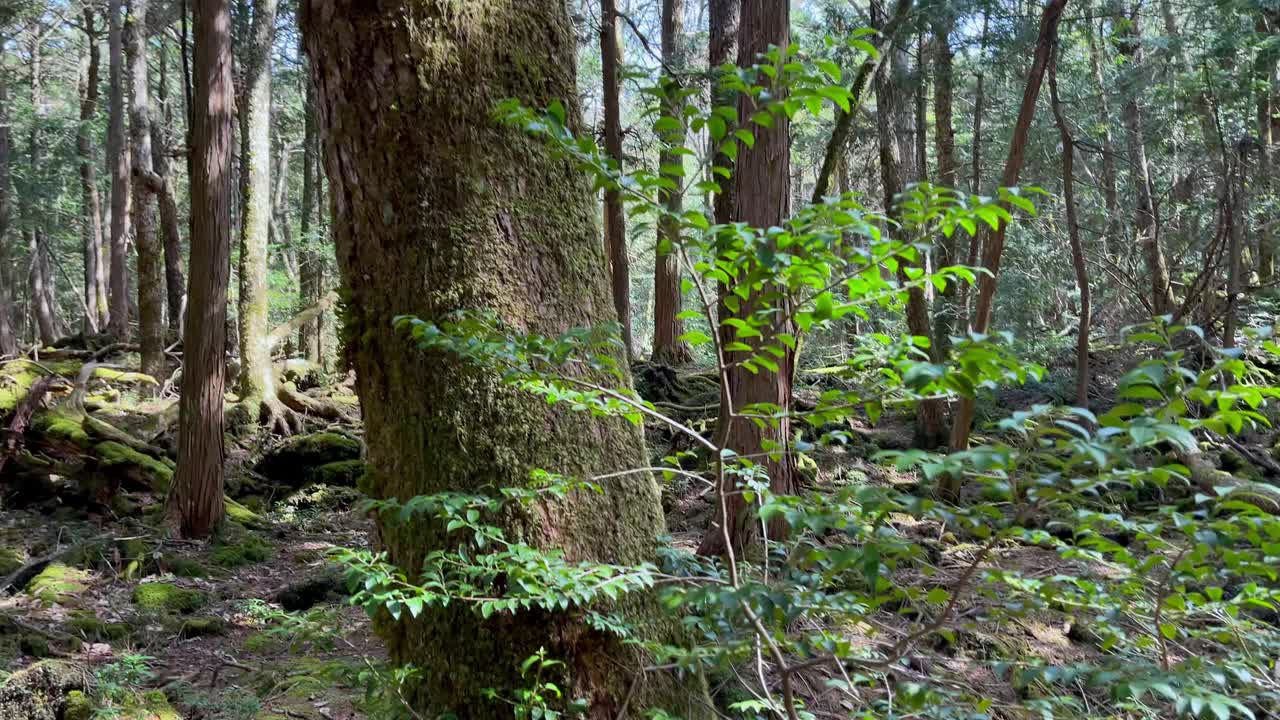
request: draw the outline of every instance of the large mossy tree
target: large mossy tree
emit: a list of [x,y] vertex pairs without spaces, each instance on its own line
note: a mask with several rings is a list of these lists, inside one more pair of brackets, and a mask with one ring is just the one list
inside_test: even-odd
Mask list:
[[[372,493],[398,499],[445,491],[482,492],[526,484],[534,467],[579,477],[646,464],[639,428],[556,410],[452,356],[416,351],[392,323],[399,314],[435,320],[458,309],[489,309],[516,329],[553,335],[573,327],[616,322],[591,193],[572,163],[554,156],[538,141],[494,119],[496,103],[512,97],[533,108],[563,103],[571,127],[579,125],[572,27],[561,0],[413,2],[405,1],[305,0],[301,19],[313,71],[339,267],[346,292],[344,335],[347,354],[356,371],[365,424]],[[510,716],[510,707],[481,699],[481,689],[523,687],[518,665],[541,648],[567,663],[568,696],[589,700],[592,716],[611,717],[621,708],[644,659],[618,639],[588,627],[579,611],[499,613],[486,620],[458,602],[418,617],[378,623],[395,662],[414,664],[424,672],[410,692],[410,702],[430,716],[450,710],[462,717]],[[574,493],[565,501],[509,518],[508,532],[542,548],[561,547],[568,559],[630,563],[652,559],[664,526],[657,483],[645,473],[608,480],[603,494]],[[427,518],[404,525],[380,523],[378,536],[396,564],[413,579],[428,552],[445,546],[443,530]],[[657,680],[648,677],[629,707],[660,701]],[[637,598],[623,608],[639,625],[655,615]]]

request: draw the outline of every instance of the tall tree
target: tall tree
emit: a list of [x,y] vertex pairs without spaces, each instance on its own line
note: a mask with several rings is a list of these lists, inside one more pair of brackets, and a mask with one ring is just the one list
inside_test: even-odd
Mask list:
[[97,184],[97,160],[93,142],[93,122],[98,108],[100,63],[99,32],[95,26],[96,12],[92,5],[86,5],[82,14],[86,61],[80,84],[80,111],[76,134],[76,139],[81,185],[81,229],[84,275],[83,289],[86,305],[83,331],[96,332],[105,327],[109,319],[100,201]]
[[[317,96],[326,172],[331,186],[337,259],[348,296],[345,331],[364,416],[373,496],[400,498],[444,491],[473,493],[526,482],[531,468],[544,468],[579,478],[644,462],[643,440],[638,428],[548,406],[453,356],[415,351],[392,320],[403,313],[434,320],[461,308],[490,308],[509,326],[553,336],[571,327],[598,324],[614,318],[591,194],[572,164],[493,116],[495,102],[512,97],[534,108],[561,102],[571,129],[580,130],[572,29],[562,0],[468,0],[466,13],[449,4],[382,0],[305,0],[301,17]],[[565,696],[585,698],[591,717],[613,716],[633,686],[632,708],[660,701],[661,680],[633,684],[618,668],[636,660],[637,647],[589,627],[574,613],[515,613],[483,620],[463,602],[378,624],[394,662],[451,669],[414,678],[404,696],[423,717],[462,709],[469,718],[510,717],[510,709],[478,698],[483,687],[520,687],[520,662],[541,648],[566,663]],[[633,563],[653,558],[653,537],[664,527],[657,485],[647,474],[630,474],[609,481],[603,493],[574,493],[552,507],[520,517],[521,535],[542,548],[559,547],[572,559]],[[414,577],[430,549],[448,542],[435,519],[418,516],[406,523],[380,523],[378,532],[393,562]],[[647,606],[637,602],[624,610],[644,616]]]
[[[1102,179],[1102,188],[1106,221],[1103,236],[1103,245],[1104,249],[1117,238],[1120,219],[1116,159],[1118,155],[1111,128],[1112,119],[1109,96],[1110,92],[1106,84],[1102,69],[1105,65],[1102,47],[1097,38],[1100,33],[1095,31],[1094,23],[1090,19],[1086,24],[1087,42],[1089,50],[1091,72],[1097,93],[1098,101],[1097,109],[1102,118],[1100,130]],[[1099,18],[1099,28],[1103,21]]]
[[1136,243],[1142,248],[1150,283],[1150,309],[1154,315],[1162,315],[1173,311],[1174,300],[1167,262],[1161,245],[1145,138],[1141,94],[1146,85],[1141,76],[1144,66],[1140,19],[1141,6],[1135,2],[1130,17],[1125,18],[1118,39],[1119,53],[1128,60],[1129,78],[1122,110],[1128,153],[1129,173],[1136,197],[1135,212]]
[[[605,154],[622,168],[623,153],[620,99],[622,48],[615,0],[601,0],[601,23],[600,38],[603,84],[604,146]],[[607,188],[604,194],[604,234],[614,303],[621,329],[623,342],[629,357],[633,350],[633,338],[630,302],[630,271],[624,212],[620,191]]]
[[[1057,35],[1057,29],[1067,0],[1049,0],[1042,13],[1031,67],[1028,74],[1015,124],[1000,185],[1007,188],[1017,187],[1025,160],[1027,145],[1040,91]],[[982,267],[988,272],[980,277],[977,297],[971,327],[975,332],[986,333],[989,328],[994,307],[994,300],[1008,224],[1001,221],[995,230],[990,230],[984,225],[976,235],[982,251]],[[953,450],[967,449],[975,410],[974,399],[970,397],[961,400],[954,418],[950,443]],[[949,476],[944,478],[940,489],[944,497],[955,500],[959,496],[961,477]]]
[[168,329],[181,336],[185,298],[185,280],[182,268],[182,249],[181,226],[173,177],[170,170],[169,157],[172,151],[171,135],[173,120],[172,108],[169,99],[168,64],[168,52],[166,35],[161,34],[157,91],[157,102],[163,113],[163,122],[152,122],[153,165],[155,180],[159,185],[158,202],[163,251]]
[[[959,170],[956,155],[953,115],[954,93],[954,52],[950,44],[956,18],[949,7],[941,7],[933,22],[932,54],[934,91],[933,104],[935,133],[934,138],[938,170],[937,183],[941,187],[959,189]],[[938,294],[934,312],[934,328],[933,337],[939,358],[946,355],[950,337],[955,333],[959,310],[956,303],[958,284],[949,282]],[[939,237],[936,254],[936,266],[947,267],[961,262],[959,241],[961,236],[954,232],[950,237]]]
[[[778,359],[776,372],[763,369],[753,373],[738,362],[754,353],[746,351],[726,353],[722,396],[730,400],[719,416],[725,427],[724,445],[743,457],[759,457],[767,446],[769,455],[763,462],[774,494],[793,494],[796,473],[790,451],[790,423],[786,415],[791,407],[794,352],[788,350]],[[776,114],[770,127],[754,126],[754,144],[741,148],[736,161],[732,220],[761,228],[781,226],[789,213],[790,146],[788,121],[784,114]],[[743,0],[739,24],[738,67],[749,67],[760,62],[771,46],[786,49],[790,43],[790,3],[767,0]],[[704,534],[699,553],[720,554],[726,552],[726,540],[737,550],[756,540],[759,531],[737,486],[718,487],[723,513]],[[766,402],[779,407],[781,416],[775,424],[761,424],[740,415],[747,406]],[[755,110],[752,99],[744,96],[738,99],[738,117],[743,126]],[[741,313],[752,313],[770,288],[755,290],[741,306]],[[775,539],[786,534],[786,524],[779,517],[768,526],[769,535]],[[769,87],[769,75],[762,72],[756,81]],[[777,332],[790,333],[790,321],[783,322]],[[723,474],[731,483],[734,476]]]
[[230,253],[232,129],[234,101],[228,0],[196,0],[194,7],[194,53],[191,143],[192,162],[191,193],[192,229],[190,255],[191,267],[201,269],[191,274],[190,295],[184,333],[184,357],[178,441],[179,460],[166,508],[171,525],[184,537],[206,537],[220,524],[224,512],[223,491],[223,430],[227,304]]
[[10,177],[11,143],[7,79],[4,69],[0,66],[0,357],[15,357],[19,350],[18,339],[14,328],[15,308],[11,289],[15,287],[13,263],[10,254],[9,230],[12,204],[12,190]]
[[24,194],[29,252],[29,281],[31,305],[40,341],[45,344],[53,343],[58,337],[58,322],[56,317],[55,286],[56,280],[51,270],[46,224],[48,215],[45,210],[49,190],[46,186],[47,169],[44,158],[44,129],[46,109],[43,82],[43,44],[45,33],[38,27],[32,34],[29,45],[31,103],[34,110],[29,131],[29,169],[28,176],[29,196]]
[[1077,213],[1074,186],[1074,166],[1075,144],[1058,92],[1057,75],[1060,48],[1051,60],[1048,71],[1051,105],[1061,142],[1062,193],[1074,272],[1080,299],[1079,322],[1077,330],[1076,405],[1083,408],[1088,408],[1089,380],[1089,347],[1091,320],[1091,292]]
[[110,309],[109,330],[117,338],[123,340],[129,337],[128,233],[130,194],[129,176],[130,164],[127,149],[125,115],[122,0],[108,0],[108,52],[109,68],[107,157],[111,176],[111,204],[109,294]]
[[[319,224],[313,224],[313,218],[317,205],[319,161],[317,150],[318,143],[314,89],[309,73],[304,73],[302,81],[304,85],[304,107],[303,170],[300,216],[300,251],[299,264],[300,288],[303,304],[309,306],[320,300],[323,290],[323,278],[324,264],[317,237],[313,237]],[[321,320],[319,316],[314,320],[303,324],[299,334],[300,345],[306,360],[316,363],[323,363]]]
[[150,96],[148,70],[147,16],[149,0],[130,0],[127,27],[126,53],[129,67],[130,87],[130,113],[131,185],[132,189],[131,216],[137,255],[137,280],[141,360],[141,372],[158,379],[165,378],[164,327],[165,286],[163,248],[155,227],[155,197],[160,182],[153,173]]
[[[678,317],[682,307],[682,292],[680,274],[680,258],[675,247],[678,242],[679,223],[677,219],[683,208],[682,190],[662,190],[663,203],[670,216],[659,220],[654,273],[654,318],[653,357],[655,361],[680,364],[689,362],[692,358],[688,344],[680,338],[684,331],[682,322]],[[677,126],[664,134],[663,141],[673,148],[683,147],[686,137],[683,112],[683,79],[678,75],[685,67],[683,20],[684,0],[662,0],[662,59],[664,67],[663,80],[666,96],[663,113],[677,120]],[[680,167],[680,171],[667,176],[680,187],[684,184],[683,155],[664,149],[659,158],[660,167]]]
[[[907,183],[919,181],[923,172],[917,152],[919,114],[905,100],[913,96],[912,87],[918,85],[921,72],[911,73],[905,39],[885,48],[889,58],[889,73],[880,73],[875,82],[878,147],[884,209],[893,223],[901,225],[900,195],[906,188]],[[944,409],[940,399],[930,399],[921,403],[917,411],[916,442],[923,447],[934,447],[945,440]],[[907,292],[906,315],[908,330],[913,336],[925,339],[936,360],[936,347],[933,342],[927,301],[922,287],[910,287]],[[923,257],[912,260],[903,258],[898,268],[898,281],[905,286],[909,283],[908,268],[924,267]],[[882,27],[886,23],[878,3],[873,3],[873,24]]]
[[240,106],[242,115],[241,200],[238,315],[241,365],[238,384],[242,412],[250,419],[263,421],[268,427],[283,433],[289,432],[291,416],[275,396],[275,383],[268,336],[268,240],[272,212],[270,135],[271,79],[271,51],[275,35],[277,0],[253,0],[253,15],[242,77],[243,95]]

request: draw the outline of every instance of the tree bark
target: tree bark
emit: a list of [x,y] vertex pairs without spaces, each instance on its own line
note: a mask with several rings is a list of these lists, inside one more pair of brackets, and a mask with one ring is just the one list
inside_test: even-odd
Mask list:
[[[902,100],[912,97],[913,80],[904,42],[897,42],[886,48],[890,65],[889,73],[881,73],[875,84],[877,107],[876,111],[880,169],[885,213],[900,230],[889,230],[900,234],[902,221],[899,197],[908,182],[918,180],[922,171],[916,149],[918,142],[918,114]],[[929,399],[919,404],[916,421],[916,443],[922,447],[934,447],[945,441],[944,410],[941,399]],[[928,340],[930,357],[936,361],[936,348],[933,342],[927,302],[923,288],[913,287],[907,291],[906,317],[909,334]],[[907,267],[923,268],[923,257],[913,261],[903,257],[900,261],[897,273],[899,283],[905,286],[909,281]],[[873,25],[884,23],[877,6],[873,4]],[[903,242],[913,242],[920,239],[902,237]]]
[[230,15],[227,0],[196,0],[194,14],[193,105],[190,151],[196,171],[191,178],[192,231],[190,252],[191,266],[202,270],[192,274],[184,341],[184,359],[178,443],[180,459],[166,507],[170,522],[183,537],[206,537],[220,524],[223,516],[223,397],[225,381],[225,335],[229,276],[232,136],[234,93],[231,66]]
[[107,144],[107,154],[111,175],[111,204],[109,298],[110,307],[109,330],[120,341],[128,341],[130,332],[128,265],[128,231],[130,195],[129,178],[130,166],[126,143],[124,85],[123,73],[122,0],[110,0],[108,5],[109,75],[109,122]]
[[[1277,188],[1276,179],[1272,176],[1275,160],[1275,125],[1280,116],[1276,93],[1277,84],[1276,73],[1280,57],[1280,48],[1273,46],[1259,52],[1255,60],[1256,118],[1260,146],[1257,171],[1258,193],[1264,197],[1270,196]],[[1275,275],[1276,235],[1271,222],[1263,222],[1258,232],[1258,257],[1257,262],[1259,284],[1271,283]],[[1273,17],[1260,10],[1255,26],[1256,33],[1263,36],[1270,35],[1273,42],[1280,41],[1280,10],[1274,10]]]
[[[1131,169],[1130,174],[1136,197],[1135,224],[1137,244],[1142,248],[1151,284],[1151,307],[1155,315],[1163,315],[1171,312],[1175,305],[1168,267],[1161,245],[1150,171],[1147,157],[1140,97],[1143,85],[1135,76],[1127,89],[1122,112]],[[1120,54],[1126,58],[1131,73],[1141,73],[1144,63],[1140,40],[1139,7],[1135,4],[1132,15],[1125,24],[1125,29],[1118,41]]]
[[[620,113],[620,91],[622,52],[616,8],[616,0],[601,0],[601,22],[600,39],[602,59],[604,132],[604,149],[607,156],[616,162],[620,169],[623,164],[622,131]],[[634,350],[630,301],[630,271],[624,212],[620,193],[616,190],[606,190],[604,194],[604,234],[608,257],[608,267],[612,285],[613,301],[621,328],[622,339],[629,358]]]
[[1227,182],[1229,189],[1228,219],[1229,227],[1227,261],[1227,300],[1223,323],[1223,347],[1228,348],[1236,348],[1236,339],[1240,300],[1242,292],[1242,255],[1244,242],[1243,237],[1247,214],[1247,143],[1240,142],[1234,164],[1234,178],[1232,172],[1227,172]]
[[[953,54],[950,37],[956,20],[949,10],[943,10],[933,24],[933,73],[934,89],[933,102],[935,133],[935,142],[938,170],[937,184],[943,187],[959,190],[959,169],[956,158],[953,119]],[[936,357],[946,357],[950,343],[950,338],[955,332],[960,310],[957,304],[958,283],[950,283],[938,294],[935,306],[933,339],[936,345]],[[962,260],[959,255],[960,234],[954,232],[950,238],[940,237],[936,245],[936,268],[953,266]]]
[[243,95],[241,99],[242,129],[241,185],[243,189],[241,200],[238,318],[241,367],[239,377],[238,392],[243,412],[276,428],[288,431],[283,411],[276,398],[270,353],[267,346],[269,299],[267,282],[268,260],[268,243],[272,206],[270,135],[271,77],[271,50],[275,34],[276,0],[254,0],[252,22],[242,77]]
[[[989,15],[984,11],[979,54],[979,66],[976,78],[973,118],[973,134],[971,142],[971,163],[970,192],[975,195],[980,193],[981,186],[983,122],[985,113],[985,77],[982,66],[986,61]],[[960,284],[958,305],[960,316],[956,323],[964,330],[972,330],[972,317],[970,303],[972,293],[970,283]],[[969,244],[964,264],[968,267],[976,267],[982,247],[982,233],[975,233],[969,237]]]
[[[1025,87],[1001,181],[1002,187],[1016,187],[1025,160],[1026,148],[1039,94],[1052,49],[1056,41],[1058,24],[1067,0],[1050,0],[1042,13],[1034,56]],[[982,250],[982,266],[989,272],[980,278],[976,305],[971,326],[975,332],[986,333],[990,325],[1007,224],[1001,222],[996,230],[990,231],[985,224],[975,236],[981,238],[979,244]],[[955,451],[967,449],[974,415],[974,398],[961,398],[953,423],[950,447]],[[943,496],[955,501],[959,496],[961,478],[956,475],[943,478],[940,490]]]
[[1110,90],[1107,86],[1102,69],[1105,64],[1101,47],[1095,35],[1094,24],[1090,21],[1086,24],[1091,70],[1098,95],[1098,111],[1102,118],[1101,134],[1103,195],[1106,218],[1103,239],[1103,246],[1106,250],[1117,238],[1120,219],[1118,197],[1118,190],[1116,161],[1117,153],[1111,129],[1111,111],[1109,101]]
[[164,335],[165,288],[163,247],[156,232],[155,221],[155,197],[159,182],[152,171],[153,167],[146,28],[149,0],[130,0],[126,47],[131,87],[130,98],[130,130],[132,202],[131,217],[137,254],[137,278],[141,371],[157,379],[165,378]]
[[29,136],[29,182],[32,197],[26,200],[30,266],[29,277],[32,308],[40,342],[47,345],[58,339],[55,290],[56,279],[51,272],[45,227],[47,215],[44,207],[49,190],[45,185],[46,170],[43,155],[43,130],[45,110],[44,106],[42,41],[38,34],[33,36],[30,45],[30,87],[33,112]]
[[152,122],[152,135],[154,152],[152,165],[155,175],[162,181],[158,196],[159,212],[163,249],[168,329],[181,338],[185,305],[185,281],[182,265],[182,249],[181,226],[174,186],[169,164],[169,155],[171,151],[170,131],[173,118],[169,101],[167,44],[162,34],[157,91],[157,99],[164,112],[164,123]]
[[[347,292],[345,331],[364,417],[373,496],[400,498],[444,491],[475,493],[525,483],[532,467],[580,477],[645,463],[640,429],[546,405],[455,357],[414,350],[391,321],[406,313],[433,320],[460,308],[489,308],[511,327],[553,336],[575,326],[594,325],[615,319],[590,191],[573,164],[510,126],[493,119],[494,103],[512,97],[533,108],[562,102],[571,130],[581,130],[573,61],[575,46],[564,3],[559,0],[514,3],[471,0],[463,14],[444,3],[306,0],[301,20],[316,89],[326,172],[330,183],[338,263]],[[589,717],[614,717],[624,701],[641,650],[586,626],[574,613],[524,611],[482,619],[465,602],[376,625],[395,662],[450,669],[411,679],[403,695],[423,717],[451,710],[464,719],[510,717],[510,708],[480,699],[481,689],[522,687],[518,664],[541,647],[566,664],[565,696],[587,699]],[[520,524],[522,537],[541,548],[561,547],[571,559],[634,563],[654,558],[653,537],[664,529],[657,485],[646,473],[609,480],[603,493],[578,493],[529,515],[496,522]],[[427,552],[447,543],[435,518],[409,520],[377,528],[392,561],[415,579]],[[679,701],[679,693],[665,694],[663,677],[648,675],[629,707]],[[646,600],[628,598],[619,611],[643,625],[654,619]],[[704,716],[696,707],[671,709]]]
[[[692,361],[691,349],[686,342],[678,339],[684,332],[683,322],[677,317],[682,310],[682,293],[679,255],[677,249],[679,241],[679,216],[683,209],[682,190],[661,190],[660,195],[669,217],[662,217],[658,222],[654,277],[654,332],[652,357],[655,362],[682,364]],[[662,0],[662,59],[666,68],[682,71],[686,64],[682,46],[685,41],[683,31],[683,0]],[[679,129],[666,133],[662,139],[672,147],[682,147],[686,139],[683,111],[685,103],[680,94],[683,89],[682,79],[667,73],[663,79],[669,97],[662,112],[678,121]],[[683,166],[683,156],[664,150],[659,157],[659,167]],[[685,184],[682,172],[677,174],[664,174],[679,186]]]
[[1089,346],[1091,319],[1091,295],[1088,275],[1079,228],[1074,191],[1074,141],[1059,99],[1057,81],[1057,55],[1055,55],[1048,70],[1051,105],[1060,136],[1062,165],[1063,200],[1074,271],[1080,298],[1080,310],[1076,352],[1076,406],[1083,408],[1088,408],[1089,376]]
[[[754,374],[737,362],[754,353],[742,352],[727,353],[723,392],[729,399],[720,414],[724,445],[743,457],[759,458],[768,474],[771,490],[781,496],[795,493],[795,468],[790,453],[790,422],[785,416],[791,406],[794,351],[787,350],[777,363],[777,373],[761,368]],[[760,228],[780,226],[789,215],[789,122],[784,114],[776,114],[770,127],[753,126],[754,146],[740,148],[736,164],[732,221]],[[737,66],[750,68],[772,46],[787,48],[790,40],[789,3],[766,0],[745,0],[741,6]],[[704,535],[698,552],[716,556],[726,551],[724,525],[735,551],[759,540],[760,531],[738,487],[727,485],[732,476],[726,475],[726,484],[719,488],[725,515],[718,514]],[[767,402],[778,407],[783,417],[765,428],[739,415],[748,405]],[[756,108],[749,97],[738,98],[738,121],[743,126]],[[777,517],[766,528],[771,539],[778,540],[788,534],[785,521]],[[763,293],[756,290],[740,308],[744,314],[753,312]],[[774,457],[760,458],[764,445],[774,446],[769,452]],[[777,332],[792,333],[790,319]],[[758,81],[769,86],[768,77],[762,73]],[[779,308],[789,318],[790,308]]]
[[12,260],[10,253],[9,229],[12,204],[12,188],[10,179],[11,137],[8,108],[8,89],[4,73],[0,73],[0,357],[12,357],[18,354],[19,348],[14,323],[16,315],[12,290],[15,286]]
[[83,262],[83,287],[87,310],[82,327],[85,333],[97,333],[109,320],[100,202],[97,186],[97,165],[91,128],[98,108],[100,56],[98,31],[95,27],[95,11],[90,5],[83,9],[83,28],[86,38],[86,62],[84,72],[81,77],[79,122],[76,133],[76,139],[81,185],[81,231]]
[[[314,86],[307,72],[302,79],[305,86],[304,99],[303,180],[300,214],[300,244],[301,248],[299,264],[300,288],[303,305],[310,305],[320,298],[323,285],[323,257],[320,251],[320,240],[313,236],[313,215],[316,209],[316,175],[318,171],[316,117]],[[304,356],[308,361],[319,364],[323,362],[321,343],[321,320],[318,314],[315,319],[300,326],[299,339]]]

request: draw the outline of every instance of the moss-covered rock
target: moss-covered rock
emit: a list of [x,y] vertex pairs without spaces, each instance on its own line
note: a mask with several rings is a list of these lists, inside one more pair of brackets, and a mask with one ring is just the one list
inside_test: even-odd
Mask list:
[[131,632],[130,627],[124,623],[104,621],[91,610],[77,610],[70,613],[66,625],[72,634],[94,642],[108,642],[123,639],[129,636]]
[[33,420],[33,428],[38,432],[48,437],[64,440],[82,446],[87,446],[89,442],[89,436],[83,426],[83,416],[63,409],[56,409],[37,415]]
[[145,610],[188,613],[208,605],[208,596],[199,590],[179,587],[171,583],[153,582],[139,585],[135,588],[132,598],[135,605]]
[[66,694],[63,711],[63,720],[89,720],[93,717],[95,710],[92,700],[87,694],[79,690],[73,690]]
[[76,599],[88,586],[89,572],[61,564],[55,563],[49,565],[32,579],[27,586],[27,592],[46,606],[58,604],[68,604]]
[[292,487],[298,487],[310,481],[313,470],[329,464],[359,459],[361,450],[359,441],[349,436],[333,432],[324,432],[290,438],[268,452],[254,469],[272,481]]
[[147,692],[135,694],[122,704],[121,711],[116,717],[120,720],[183,720],[181,715],[173,708],[163,691],[155,690]]
[[191,638],[226,634],[227,622],[219,616],[192,617],[182,623],[179,629],[179,636],[183,638]]
[[93,449],[98,461],[99,468],[123,473],[137,484],[150,488],[153,492],[160,493],[167,492],[173,477],[175,465],[167,459],[158,459],[140,452],[121,443],[113,441],[105,441],[95,445]]
[[92,685],[92,677],[86,668],[77,664],[56,660],[43,660],[9,676],[0,687],[0,720],[58,720],[65,717],[66,702],[71,692],[78,691],[82,693],[89,691]]
[[353,459],[329,463],[315,468],[310,472],[309,482],[313,484],[344,487],[355,487],[367,467],[363,460]]
[[200,562],[190,558],[176,557],[166,561],[165,566],[169,572],[178,577],[189,578],[199,578],[204,577],[208,574],[208,570]]
[[259,527],[263,525],[263,519],[255,512],[242,504],[235,501],[229,498],[224,498],[224,504],[225,514],[228,519],[246,527]]
[[224,538],[215,547],[211,555],[211,559],[213,563],[222,567],[238,567],[267,560],[272,556],[272,547],[259,536],[250,533],[246,533],[240,536]]
[[0,547],[0,576],[7,576],[22,567],[25,562],[25,553],[18,549],[6,547]]

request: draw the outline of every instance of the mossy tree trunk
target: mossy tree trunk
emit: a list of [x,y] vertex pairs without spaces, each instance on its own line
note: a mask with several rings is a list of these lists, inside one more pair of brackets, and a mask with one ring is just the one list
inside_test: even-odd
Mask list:
[[[580,131],[572,26],[561,0],[418,2],[407,1],[305,0],[301,22],[313,73],[339,269],[348,295],[344,332],[364,415],[372,493],[401,499],[443,491],[480,492],[526,484],[531,469],[542,468],[578,477],[645,464],[639,429],[551,407],[450,356],[415,351],[392,323],[402,313],[434,320],[462,307],[491,309],[513,327],[548,334],[616,320],[590,190],[571,162],[553,156],[542,143],[492,119],[495,103],[511,96],[534,108],[561,101],[574,129]],[[482,688],[524,688],[517,666],[541,647],[568,664],[566,697],[585,697],[592,717],[614,717],[642,660],[635,649],[586,626],[579,612],[497,614],[486,620],[458,602],[414,620],[378,623],[394,661],[426,669],[407,696],[426,717],[450,710],[463,718],[510,717],[510,708],[480,698]],[[532,544],[563,548],[570,559],[631,563],[653,559],[655,536],[664,531],[657,486],[649,475],[635,474],[609,481],[603,494],[582,494],[504,522]],[[429,518],[378,529],[392,560],[413,577],[427,552],[444,544],[443,529]],[[650,676],[629,707],[645,708],[665,684]],[[644,600],[635,598],[622,609],[640,624],[657,619]],[[667,703],[676,714],[699,713]]]
[[111,204],[109,286],[109,331],[120,340],[127,340],[129,336],[129,291],[127,258],[129,210],[129,157],[127,151],[123,70],[122,0],[110,0],[108,4],[109,76],[109,121],[107,143],[107,154],[111,177]]
[[[318,224],[313,224],[313,216],[317,203],[317,179],[318,167],[314,88],[308,74],[304,73],[303,80],[305,86],[304,99],[303,179],[301,192],[299,273],[302,306],[310,306],[319,300],[323,291],[323,257],[318,248],[318,239],[313,237],[313,228],[318,228]],[[321,343],[321,318],[317,318],[304,324],[299,331],[299,343],[305,358],[309,361],[318,364],[323,362]],[[301,57],[305,48],[299,48]]]
[[12,191],[10,177],[11,139],[8,117],[8,104],[7,83],[0,72],[0,357],[15,357],[18,352],[18,343],[14,328],[14,300],[11,294],[14,283],[13,271],[9,250],[9,229]]
[[271,195],[270,119],[271,89],[271,49],[275,33],[276,0],[255,0],[252,4],[253,17],[243,71],[243,92],[240,105],[242,115],[241,200],[238,316],[241,365],[238,386],[242,412],[251,420],[261,419],[274,428],[287,432],[286,412],[275,397],[275,386],[268,336],[269,331],[268,243],[272,210]]
[[229,281],[232,135],[234,93],[231,69],[230,15],[227,0],[196,0],[194,12],[195,28],[191,146],[192,159],[191,194],[192,227],[190,265],[203,271],[191,274],[190,299],[184,333],[184,359],[178,442],[179,461],[166,509],[170,523],[185,537],[205,537],[220,524],[223,516],[223,405],[224,401],[227,291]]

